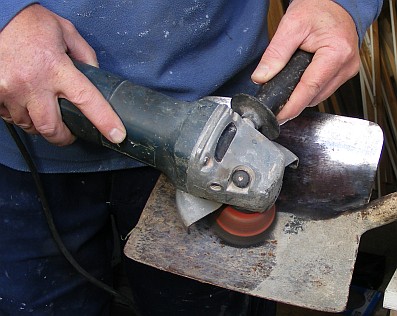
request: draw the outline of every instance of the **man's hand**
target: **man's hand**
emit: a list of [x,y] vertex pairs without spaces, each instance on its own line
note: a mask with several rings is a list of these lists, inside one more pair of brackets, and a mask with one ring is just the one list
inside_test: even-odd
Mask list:
[[8,122],[16,124],[29,133],[39,133],[50,142],[59,145],[66,145],[74,141],[74,137],[62,121],[57,98],[65,98],[77,106],[98,129],[103,135],[113,142],[119,143],[124,139],[126,134],[125,129],[120,119],[100,93],[85,76],[75,68],[69,56],[82,62],[97,66],[97,59],[94,51],[80,35],[71,23],[37,4],[26,8],[13,18],[0,33],[0,116]]
[[358,37],[355,25],[349,13],[336,3],[330,0],[293,0],[289,6],[286,13],[283,17],[274,36],[262,57],[260,62],[252,75],[252,80],[258,84],[262,84],[268,81],[283,68],[296,50],[298,48],[315,54],[311,63],[306,70],[287,103],[277,117],[278,121],[282,123],[297,116],[308,106],[314,106],[328,97],[341,85],[356,74],[359,68],[359,56]]

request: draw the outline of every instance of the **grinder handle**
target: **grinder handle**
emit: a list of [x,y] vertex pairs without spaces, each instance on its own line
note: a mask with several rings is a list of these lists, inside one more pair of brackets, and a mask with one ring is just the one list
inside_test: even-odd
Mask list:
[[252,122],[255,127],[265,136],[272,140],[276,139],[279,135],[280,129],[276,116],[281,110],[284,105],[299,82],[303,73],[312,60],[313,54],[298,49],[294,54],[287,64],[274,78],[262,85],[256,95],[252,96],[245,94],[239,94],[233,97],[231,103],[232,109],[243,117]]
[[276,115],[280,112],[282,108],[288,100],[293,91],[299,82],[302,75],[305,70],[311,62],[314,54],[298,49],[294,54],[286,65],[274,78],[262,85],[255,96],[260,102],[262,104],[267,107]]

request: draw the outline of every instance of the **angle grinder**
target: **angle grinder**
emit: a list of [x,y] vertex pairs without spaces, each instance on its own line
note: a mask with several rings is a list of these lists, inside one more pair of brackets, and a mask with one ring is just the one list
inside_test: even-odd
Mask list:
[[122,120],[127,132],[126,139],[120,144],[115,144],[108,141],[78,109],[66,99],[59,100],[63,120],[74,135],[80,138],[106,147],[158,169],[165,174],[177,189],[176,200],[178,212],[186,228],[206,216],[214,223],[213,228],[225,242],[238,246],[251,246],[261,241],[261,236],[271,224],[275,215],[275,203],[281,189],[285,166],[296,166],[298,159],[294,154],[274,141],[279,136],[279,127],[275,116],[286,102],[312,58],[312,54],[298,50],[286,66],[277,76],[261,87],[255,96],[240,94],[232,98],[222,97],[206,97],[194,102],[187,102],[175,99],[150,89],[137,85],[106,71],[75,61],[76,67],[95,85]]

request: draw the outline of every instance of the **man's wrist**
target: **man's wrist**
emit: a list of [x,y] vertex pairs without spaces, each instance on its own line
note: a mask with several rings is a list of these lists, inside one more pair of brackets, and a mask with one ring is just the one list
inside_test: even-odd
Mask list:
[[359,38],[359,44],[360,46],[367,30],[379,15],[383,4],[383,0],[331,0],[338,4],[348,12],[354,21]]

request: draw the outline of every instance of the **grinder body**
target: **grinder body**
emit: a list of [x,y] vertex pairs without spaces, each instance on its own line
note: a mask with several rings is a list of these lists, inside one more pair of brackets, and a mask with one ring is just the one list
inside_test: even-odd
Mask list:
[[230,108],[230,99],[220,97],[206,98],[193,102],[186,102],[174,99],[163,94],[132,83],[110,73],[84,64],[76,63],[76,67],[85,74],[104,96],[121,119],[127,130],[127,138],[120,144],[114,144],[108,141],[76,107],[64,98],[59,101],[64,122],[77,137],[102,145],[158,169],[166,175],[177,189],[195,196],[223,204],[229,204],[249,211],[264,212],[273,205],[280,191],[286,162],[285,153],[276,145]]

